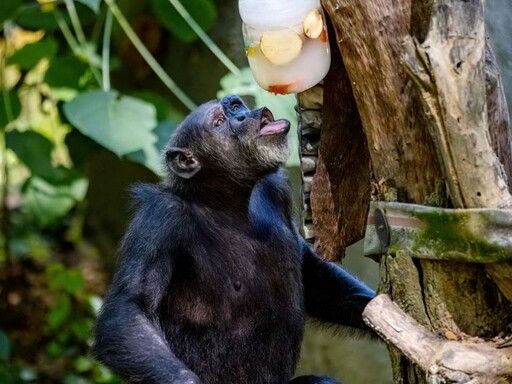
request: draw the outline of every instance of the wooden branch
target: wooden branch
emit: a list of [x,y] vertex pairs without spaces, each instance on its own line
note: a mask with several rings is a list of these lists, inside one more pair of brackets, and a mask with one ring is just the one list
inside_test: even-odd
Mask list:
[[493,384],[510,383],[509,379],[512,375],[512,348],[499,349],[494,343],[486,342],[477,343],[466,341],[453,341],[442,338],[429,331],[406,313],[386,295],[382,294],[378,296],[368,304],[363,314],[365,322],[381,336],[388,343],[398,348],[409,359],[420,366],[427,374],[429,383],[450,383]]

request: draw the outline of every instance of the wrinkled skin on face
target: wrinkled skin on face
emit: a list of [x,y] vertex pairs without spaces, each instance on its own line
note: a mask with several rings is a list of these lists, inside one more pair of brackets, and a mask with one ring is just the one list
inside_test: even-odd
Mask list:
[[236,179],[256,179],[275,170],[286,161],[290,153],[287,135],[291,124],[286,120],[275,120],[271,112],[266,108],[250,110],[238,96],[227,96],[219,101],[212,101],[202,105],[185,119],[171,139],[166,152],[166,159],[169,169],[180,177],[187,179],[197,174],[200,179],[201,174],[207,173],[226,176]]

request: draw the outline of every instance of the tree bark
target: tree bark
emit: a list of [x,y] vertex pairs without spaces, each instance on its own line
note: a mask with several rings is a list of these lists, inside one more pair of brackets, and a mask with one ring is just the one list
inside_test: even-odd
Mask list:
[[[454,70],[454,78],[446,77],[438,85],[445,89],[446,103],[452,103],[451,94],[460,105],[460,115],[451,115],[452,126],[476,127],[470,134],[461,134],[446,147],[433,132],[437,121],[431,110],[424,108],[425,96],[410,78],[402,65],[403,41],[410,35],[420,43],[429,35],[432,15],[439,14],[438,25],[451,25],[455,13],[475,7],[465,23],[478,23],[483,19],[477,8],[482,6],[481,0],[407,0],[399,2],[391,0],[376,0],[369,2],[346,0],[323,0],[323,4],[334,26],[337,44],[342,56],[350,80],[369,149],[377,199],[446,207],[459,206],[490,196],[493,207],[509,205],[510,197],[507,187],[506,167],[501,167],[498,158],[504,159],[507,155],[495,156],[487,136],[491,134],[485,131],[490,121],[505,123],[501,111],[491,119],[489,112],[503,110],[499,89],[492,91],[487,87],[488,93],[495,96],[495,102],[485,96],[484,47],[486,41],[472,41],[478,36],[467,36],[451,51],[443,51],[445,41],[435,42],[441,44],[438,69]],[[491,337],[503,330],[512,319],[512,307],[488,277],[484,265],[459,262],[420,260],[405,252],[381,257],[382,284],[380,290],[388,293],[399,306],[429,330],[469,334],[474,336]],[[425,373],[416,365],[410,363],[396,348],[390,348],[395,381],[406,383],[425,383]],[[475,167],[484,170],[486,183],[476,191],[468,178],[464,183],[451,177],[461,167],[465,167],[464,174],[468,176],[475,175]],[[479,163],[471,163],[465,159],[474,159],[473,150],[480,145],[486,146]],[[472,68],[474,78],[463,80],[456,72],[463,69]],[[458,40],[461,35],[472,29],[455,29],[448,39]],[[508,153],[503,128],[494,131],[503,141],[503,154]],[[478,52],[464,51],[464,41],[478,46]],[[453,155],[452,150],[456,152],[457,160],[446,163],[442,153]],[[456,68],[460,60],[451,65],[451,59],[468,55],[469,59]],[[440,119],[444,122],[446,105],[442,105]],[[459,131],[449,131],[445,135],[457,135]],[[495,149],[500,140],[495,139],[492,143]],[[478,33],[484,31],[482,24],[477,27]]]
[[[311,201],[313,220],[315,227],[315,248],[318,254],[327,260],[338,261],[343,257],[346,247],[363,238],[370,196],[369,152],[354,98],[352,92],[352,87],[338,49],[333,49],[331,68],[324,81],[323,120],[319,149],[318,161],[311,192]],[[335,35],[331,29],[331,44],[335,48]]]

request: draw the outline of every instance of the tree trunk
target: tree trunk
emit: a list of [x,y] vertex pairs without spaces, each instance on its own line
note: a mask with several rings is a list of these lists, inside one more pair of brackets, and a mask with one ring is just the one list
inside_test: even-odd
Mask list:
[[[399,2],[392,0],[357,1],[349,0],[323,0],[323,4],[332,22],[336,35],[336,41],[352,86],[355,102],[353,114],[360,117],[368,145],[374,179],[374,197],[379,200],[396,201],[444,207],[508,207],[512,201],[507,186],[511,178],[510,140],[505,101],[494,58],[488,46],[485,54],[485,36],[482,0],[407,0]],[[429,330],[447,334],[491,337],[500,333],[512,319],[512,305],[503,295],[510,288],[511,276],[507,265],[487,265],[448,261],[419,260],[408,252],[399,251],[391,255],[383,255],[381,259],[381,291],[388,293],[401,308]],[[426,383],[425,373],[406,359],[400,351],[390,347],[395,383]],[[354,198],[346,204],[359,204]],[[408,58],[419,66],[408,65]],[[401,61],[405,51],[411,53]],[[355,233],[358,228],[347,232]]]

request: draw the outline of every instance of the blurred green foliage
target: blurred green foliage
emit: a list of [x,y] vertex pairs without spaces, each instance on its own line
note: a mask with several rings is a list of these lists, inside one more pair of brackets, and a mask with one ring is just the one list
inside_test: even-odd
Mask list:
[[[117,70],[143,59],[151,64],[155,50],[150,36],[137,43],[130,28],[141,34],[135,24],[127,29],[114,24],[114,36],[127,33],[116,41],[111,41],[112,13],[120,24],[124,18],[140,11],[142,5],[119,0],[119,4],[109,0],[8,0],[0,3],[0,283],[6,289],[0,290],[0,310],[5,314],[0,321],[0,383],[119,383],[118,379],[107,369],[88,357],[92,324],[101,304],[102,288],[87,280],[83,272],[93,264],[90,250],[84,250],[82,230],[89,183],[88,164],[98,151],[109,151],[119,158],[141,164],[156,174],[161,174],[160,153],[172,133],[189,110],[164,92],[177,92],[165,79],[168,74],[155,72],[168,88],[157,93],[154,86],[139,84],[135,87],[116,80]],[[296,123],[294,96],[278,97],[268,94],[257,86],[248,68],[238,71],[231,70],[220,82],[218,96],[233,93],[245,96],[253,106],[268,106],[278,115]],[[156,23],[180,44],[194,44],[199,38],[168,0],[148,0],[145,12],[149,12],[151,23]],[[212,0],[188,0],[181,3],[202,30],[208,31],[216,24],[218,17],[217,4]],[[296,157],[290,161],[295,165],[299,163]]]

